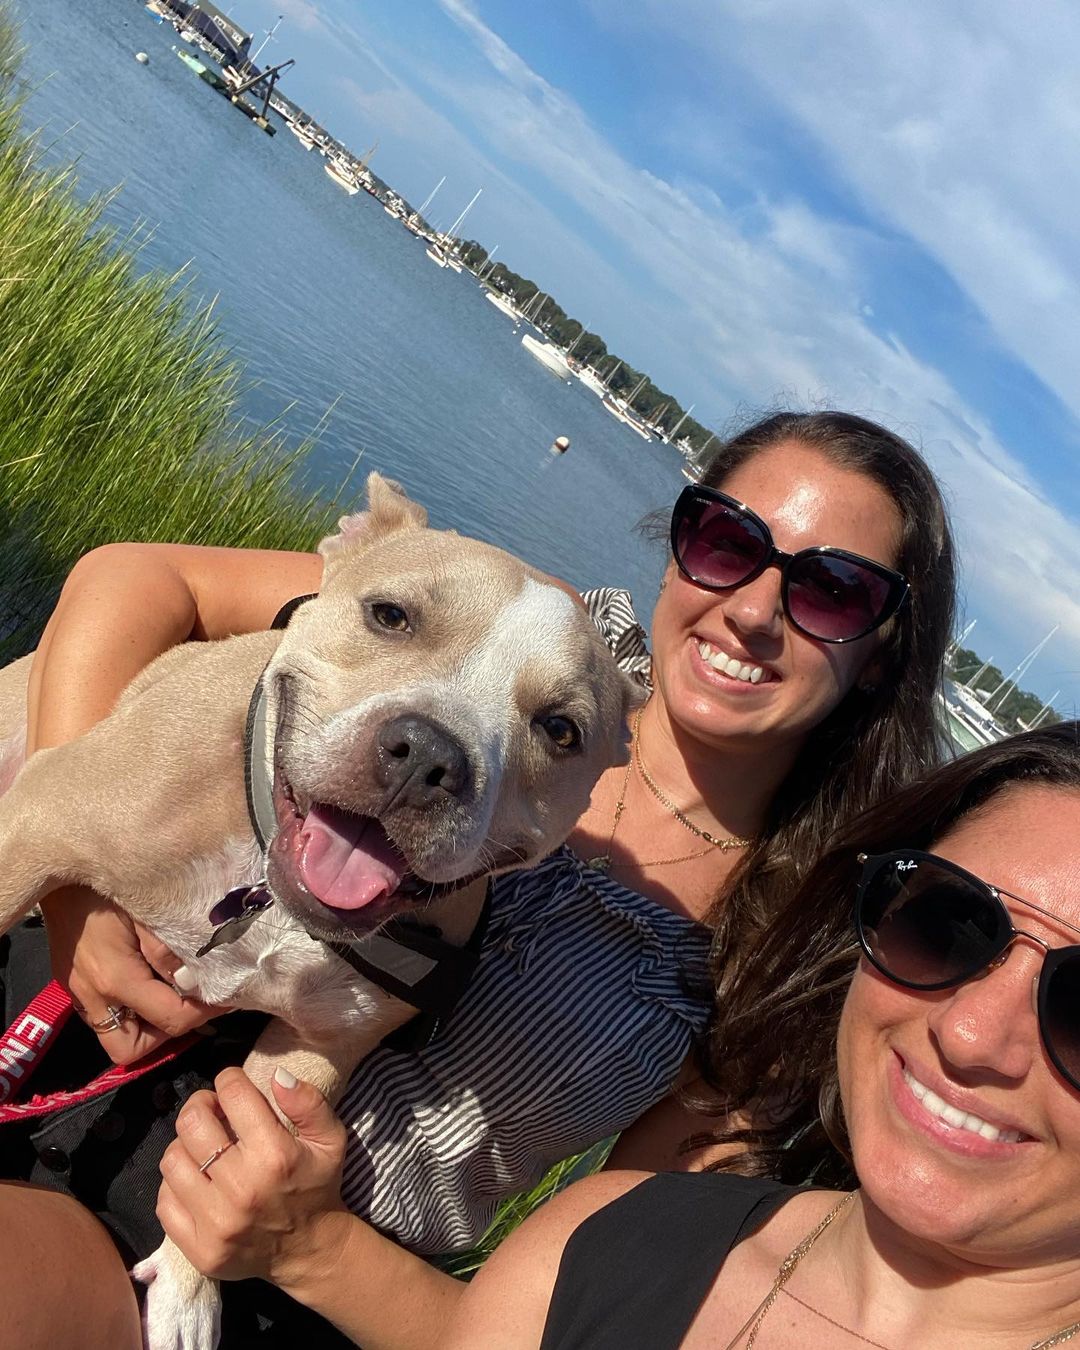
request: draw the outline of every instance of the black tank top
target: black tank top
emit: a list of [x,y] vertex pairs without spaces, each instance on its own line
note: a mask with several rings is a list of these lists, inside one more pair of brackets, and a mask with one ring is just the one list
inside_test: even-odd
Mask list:
[[771,1181],[714,1173],[667,1173],[654,1176],[589,1217],[572,1234],[563,1252],[540,1350],[677,1350],[731,1248],[762,1225],[798,1189]]

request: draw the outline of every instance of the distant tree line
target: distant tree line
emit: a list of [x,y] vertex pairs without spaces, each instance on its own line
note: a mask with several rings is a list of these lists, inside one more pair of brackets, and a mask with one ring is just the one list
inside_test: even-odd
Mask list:
[[[957,682],[990,695],[999,690],[997,696],[986,699],[988,708],[1002,725],[1011,731],[1018,731],[1030,726],[1043,709],[1044,701],[1035,694],[1015,687],[1006,688],[1006,677],[993,663],[985,662],[972,649],[957,647],[947,665],[947,674]],[[1051,707],[1039,719],[1039,726],[1051,725],[1062,719]]]
[[[613,392],[625,398],[640,384],[631,406],[645,420],[670,434],[684,417],[684,409],[673,395],[658,387],[627,361],[610,351],[601,335],[584,330],[582,323],[567,314],[551,295],[545,295],[539,305],[535,303],[541,292],[537,284],[499,262],[485,273],[489,258],[487,250],[476,240],[459,241],[457,251],[464,264],[476,273],[484,272],[483,282],[511,299],[520,310],[529,309],[530,320],[556,344],[564,349],[573,348],[572,357],[596,371]],[[701,451],[715,438],[715,434],[691,417],[685,417],[678,431],[678,439],[687,438],[693,452]]]

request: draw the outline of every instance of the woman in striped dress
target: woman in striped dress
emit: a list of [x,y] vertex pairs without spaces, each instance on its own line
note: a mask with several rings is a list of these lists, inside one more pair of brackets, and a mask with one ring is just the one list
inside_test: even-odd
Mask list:
[[[216,1219],[240,1240],[209,1255],[192,1244],[199,1194],[165,1188],[162,1212],[180,1245],[227,1276],[263,1275],[368,1344],[437,1344],[445,1279],[414,1257],[464,1248],[481,1236],[500,1199],[535,1182],[550,1163],[622,1131],[615,1158],[621,1166],[699,1166],[702,1158],[681,1148],[696,1124],[671,1093],[712,1013],[702,974],[710,943],[720,940],[736,962],[836,826],[937,757],[934,698],[953,615],[953,551],[945,512],[932,474],[912,447],[875,424],[842,413],[777,414],[729,441],[676,506],[671,564],[652,621],[651,696],[633,723],[630,765],[606,773],[566,846],[534,870],[497,880],[479,969],[451,1019],[422,1052],[380,1047],[360,1067],[339,1108],[346,1142],[342,1161],[332,1140],[291,1140],[289,1243],[267,1215],[261,1180],[278,1175],[253,1146],[232,1149],[214,1164]],[[92,554],[73,571],[34,668],[31,720],[38,746],[67,737],[104,712],[132,674],[172,641],[262,627],[287,597],[318,589],[321,563],[316,557],[131,544]],[[208,1011],[173,1005],[143,960],[167,961],[97,899],[68,897],[47,917],[55,969],[91,1015],[121,997],[143,1020],[105,1040],[113,1057],[131,1059]],[[157,1157],[134,1151],[122,1164],[142,1185],[113,1187],[100,1217],[138,1256],[158,1242],[142,1191]],[[621,659],[647,677],[639,627],[618,593],[590,596],[595,615]],[[234,1075],[217,1107],[201,1093],[182,1112],[183,1144],[198,1149],[246,1087]],[[0,1188],[0,1214],[49,1238],[63,1231],[54,1206],[41,1218],[32,1193]],[[243,1345],[245,1317],[299,1335],[289,1310],[262,1308],[226,1299],[226,1346]],[[104,1235],[85,1262],[88,1301],[119,1289]],[[74,1192],[68,1180],[31,1165],[25,1179]],[[92,1129],[82,1122],[75,1146],[93,1148]],[[86,648],[100,653],[86,680]],[[404,1310],[392,1294],[418,1297]],[[74,669],[85,678],[72,698]]]

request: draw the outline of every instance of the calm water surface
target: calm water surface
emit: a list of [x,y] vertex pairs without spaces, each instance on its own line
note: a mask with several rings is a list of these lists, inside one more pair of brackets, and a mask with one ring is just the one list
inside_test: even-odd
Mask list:
[[[141,222],[153,231],[142,252],[145,264],[173,271],[189,264],[192,295],[215,300],[221,337],[242,363],[253,386],[244,394],[243,413],[261,422],[277,419],[295,440],[323,425],[311,470],[317,482],[334,488],[362,450],[362,466],[387,471],[429,507],[434,522],[483,537],[583,586],[603,583],[628,585],[647,616],[663,564],[663,550],[642,542],[633,529],[642,514],[671,502],[682,483],[679,456],[669,447],[646,443],[608,416],[587,389],[559,382],[528,355],[509,321],[486,302],[472,277],[435,268],[418,242],[365,193],[351,198],[325,175],[322,159],[283,130],[269,138],[187,70],[174,53],[174,30],[154,23],[134,0],[13,0],[26,54],[21,73],[28,88],[25,125],[42,129],[48,160],[77,163],[82,195],[122,186],[105,217],[126,230]],[[547,449],[557,434],[571,437],[570,453],[556,460]],[[148,68],[132,59],[139,49],[151,56]],[[474,187],[459,184],[463,206]]]

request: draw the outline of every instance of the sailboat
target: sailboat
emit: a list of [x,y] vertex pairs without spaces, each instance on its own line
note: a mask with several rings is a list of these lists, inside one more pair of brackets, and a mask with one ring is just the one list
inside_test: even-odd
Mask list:
[[296,137],[303,148],[309,151],[314,147],[315,141],[311,131],[313,123],[310,118],[305,126],[299,119],[294,120],[286,120],[286,125],[289,131]]
[[[988,745],[1005,738],[1009,733],[994,714],[999,713],[1006,698],[1059,629],[1060,625],[1055,625],[998,686],[989,692],[977,688],[976,682],[991,663],[992,658],[985,661],[978,671],[963,684],[947,679],[939,695],[950,720],[949,729],[954,739],[960,741],[964,749],[976,748],[966,743],[970,738],[980,745]],[[1033,723],[1044,715],[1048,705],[1044,705]],[[958,734],[957,725],[968,733],[967,737]]]
[[447,231],[441,233],[426,251],[428,257],[442,268],[450,267],[457,272],[462,272],[462,264],[455,254],[458,241],[456,232],[483,191],[482,187],[475,194]]
[[637,434],[647,441],[651,441],[652,437],[632,408],[633,400],[637,397],[647,380],[647,376],[643,376],[627,399],[620,399],[608,391],[603,398],[603,406],[608,412],[626,425]]
[[528,332],[521,337],[522,344],[529,353],[554,374],[569,381],[572,372],[564,354],[553,344],[541,341]]
[[404,226],[415,236],[424,238],[425,224],[425,214],[435,196],[447,178],[444,174],[435,187],[428,195],[420,207],[403,219]]
[[530,334],[524,334],[521,340],[527,351],[554,373],[565,379],[569,383],[574,371],[568,359],[586,331],[583,325],[570,347],[564,351],[552,343],[539,341]]
[[582,365],[576,372],[579,380],[585,387],[602,399],[608,394],[608,387],[611,379],[623,363],[619,360],[609,373],[606,379],[602,379],[591,366]]
[[360,186],[353,168],[341,155],[328,157],[324,166],[325,171],[334,181],[351,195],[355,195],[360,191]]

